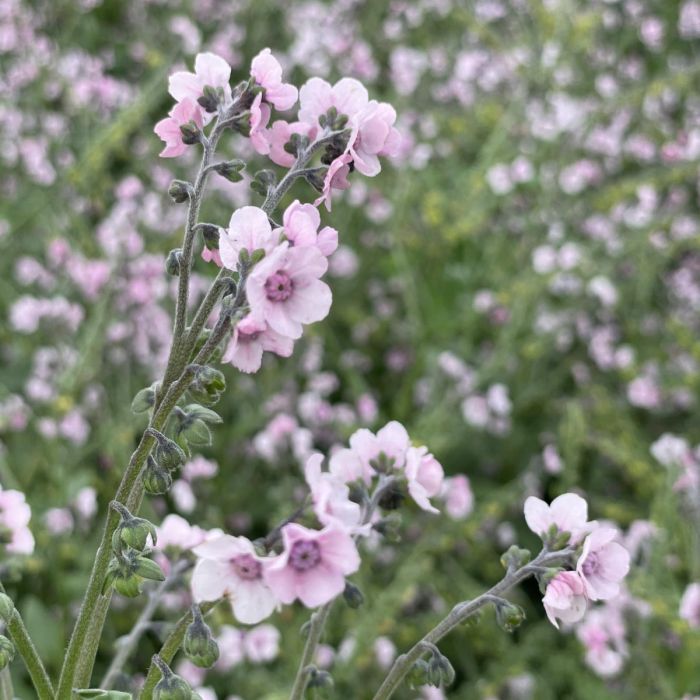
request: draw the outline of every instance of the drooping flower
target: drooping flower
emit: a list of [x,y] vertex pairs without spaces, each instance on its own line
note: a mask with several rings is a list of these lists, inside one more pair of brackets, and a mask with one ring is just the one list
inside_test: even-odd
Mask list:
[[566,493],[555,498],[550,505],[537,497],[527,497],[524,506],[524,513],[527,524],[531,531],[543,538],[548,538],[552,529],[559,533],[569,533],[569,543],[575,543],[595,524],[587,522],[588,507],[586,501],[578,495],[571,493]]
[[290,109],[297,102],[298,92],[296,87],[290,84],[282,82],[282,67],[272,54],[269,48],[264,48],[253,60],[251,66],[251,74],[257,84],[264,89],[264,99],[278,110],[283,111]]
[[444,470],[438,461],[428,451],[427,447],[409,447],[406,453],[404,473],[408,483],[409,494],[422,510],[439,514],[439,510],[430,503],[430,498],[439,494],[443,485]]
[[7,552],[15,554],[31,554],[34,550],[35,540],[28,526],[31,516],[31,510],[22,492],[15,490],[4,490],[0,486],[0,530],[3,536],[1,544]]
[[336,229],[326,226],[319,231],[321,223],[320,215],[317,208],[310,204],[302,204],[298,199],[288,206],[283,215],[283,222],[284,234],[293,246],[305,247],[316,246],[324,256],[329,257],[338,247],[338,233]]
[[199,559],[192,576],[192,592],[196,602],[217,600],[223,597],[229,597],[235,617],[244,624],[255,624],[268,617],[277,607],[277,599],[263,578],[263,567],[266,563],[265,559],[258,556],[252,543],[244,537],[235,537],[228,535],[223,535],[217,538],[195,547],[193,551]]
[[587,607],[587,602],[584,583],[576,572],[570,571],[561,571],[548,584],[542,601],[548,618],[553,625],[558,628],[557,618],[566,623],[572,623],[582,619]]
[[[196,54],[195,63],[195,69],[194,73],[182,71],[174,73],[169,79],[169,92],[174,99],[179,102],[188,97],[195,102],[204,95],[204,87],[219,88],[223,90],[225,105],[231,102],[231,88],[229,83],[231,72],[231,67],[223,58],[215,54],[208,52]],[[206,120],[211,119],[212,115],[207,115]]]
[[269,326],[264,320],[257,319],[250,313],[236,324],[233,335],[222,358],[222,362],[229,362],[243,373],[255,373],[261,368],[263,351],[272,352],[283,357],[290,357],[293,351],[294,340],[278,333]]
[[586,537],[581,555],[578,560],[576,569],[584,584],[587,596],[592,600],[607,600],[616,596],[620,589],[620,583],[629,571],[630,559],[629,554],[625,548],[617,542],[613,541],[617,535],[615,528],[599,527]]
[[190,98],[188,97],[177,103],[169,113],[168,117],[161,120],[154,126],[154,131],[165,143],[165,148],[160,152],[159,157],[177,157],[181,155],[187,150],[188,146],[183,142],[180,127],[192,121],[201,129],[204,121],[202,109]]
[[231,217],[228,228],[221,231],[219,238],[219,253],[224,266],[228,269],[235,270],[238,264],[240,253],[244,249],[251,254],[256,250],[261,249],[267,254],[273,250],[279,241],[279,234],[273,231],[266,213],[258,207],[252,206],[244,206],[234,212]]
[[360,558],[353,538],[342,528],[334,524],[328,525],[318,532],[291,522],[282,529],[284,549],[282,553],[273,559],[266,560],[264,564],[264,579],[277,598],[284,604],[291,604],[297,597],[306,607],[313,608],[323,605],[342,593],[345,587],[345,577],[357,571],[360,565]]
[[286,242],[277,247],[254,267],[248,279],[246,290],[252,313],[265,320],[272,329],[285,336],[295,339],[301,337],[304,325],[321,320],[327,316],[332,302],[331,288],[319,279],[327,270],[327,260],[316,247],[292,247]]

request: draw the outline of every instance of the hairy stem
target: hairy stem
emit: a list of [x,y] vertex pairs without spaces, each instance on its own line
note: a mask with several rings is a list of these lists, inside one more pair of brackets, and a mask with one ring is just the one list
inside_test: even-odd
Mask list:
[[407,652],[397,657],[387,676],[372,700],[389,700],[397,689],[414,664],[430,646],[435,644],[484,606],[499,601],[509,589],[534,575],[540,567],[554,565],[565,562],[572,552],[568,549],[555,552],[548,552],[543,550],[533,562],[517,569],[507,572],[503,579],[486,592],[475,599],[457,604],[443,620],[431,630]]

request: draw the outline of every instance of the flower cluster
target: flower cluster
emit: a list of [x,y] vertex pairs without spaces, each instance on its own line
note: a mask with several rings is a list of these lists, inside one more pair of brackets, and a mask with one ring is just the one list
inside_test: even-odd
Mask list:
[[630,554],[618,541],[618,531],[614,528],[600,524],[596,521],[588,521],[588,506],[584,499],[574,493],[566,493],[554,499],[549,505],[537,497],[530,497],[525,501],[524,512],[528,527],[536,534],[540,536],[547,547],[554,550],[570,547],[578,553],[574,571],[558,571],[548,582],[543,600],[543,604],[548,617],[554,626],[558,627],[557,619],[567,623],[577,622],[583,618],[589,602],[611,600],[620,593],[620,584],[629,571]]
[[14,554],[31,554],[34,550],[35,540],[28,526],[31,516],[31,509],[22,492],[15,490],[4,490],[0,486],[0,542],[6,552]]

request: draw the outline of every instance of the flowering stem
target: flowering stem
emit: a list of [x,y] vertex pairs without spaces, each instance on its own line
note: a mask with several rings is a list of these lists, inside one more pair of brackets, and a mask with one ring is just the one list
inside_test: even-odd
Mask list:
[[117,650],[108,669],[99,685],[100,689],[109,690],[137,645],[141,637],[147,630],[165,592],[177,582],[181,576],[191,565],[187,560],[182,560],[174,565],[169,576],[150,592],[148,601],[131,631],[116,642]]
[[[181,645],[187,628],[193,619],[192,609],[190,609],[180,618],[171,632],[168,636],[157,655],[165,664],[170,664]],[[144,685],[139,696],[139,700],[152,700],[154,688],[160,679],[162,675],[156,664],[152,659]],[[217,605],[219,601],[203,603],[199,606],[200,610],[203,615],[208,614]]]
[[532,576],[542,567],[562,563],[571,555],[572,551],[568,549],[554,552],[543,551],[530,563],[507,572],[503,579],[486,592],[473,600],[458,603],[442,621],[428,633],[407,652],[397,657],[387,676],[372,700],[389,700],[397,689],[416,661],[429,649],[480,609],[490,603],[495,603],[502,600],[502,595],[511,588]]

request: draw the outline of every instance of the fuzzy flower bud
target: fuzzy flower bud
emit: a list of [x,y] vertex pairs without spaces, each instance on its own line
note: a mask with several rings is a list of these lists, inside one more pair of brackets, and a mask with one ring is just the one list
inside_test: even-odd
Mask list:
[[182,253],[180,249],[173,249],[168,254],[166,258],[165,267],[167,274],[174,277],[178,276],[180,272],[180,266],[182,257]]
[[346,581],[345,588],[343,592],[344,599],[348,606],[353,609],[357,609],[364,604],[364,596],[361,590],[355,585],[348,581]]
[[136,414],[143,413],[149,410],[154,406],[155,400],[155,390],[154,386],[141,389],[134,397],[131,404],[131,411]]
[[192,691],[188,683],[182,678],[174,673],[162,659],[158,655],[154,655],[153,661],[160,671],[162,675],[161,679],[154,688],[153,695],[153,700],[191,700],[192,696]]
[[176,470],[186,462],[186,455],[179,445],[155,429],[150,428],[146,431],[157,440],[156,452],[156,461],[162,467],[171,471]]
[[499,626],[507,632],[511,632],[519,627],[526,618],[524,610],[521,606],[514,604],[509,601],[503,599],[496,603],[496,618]]
[[183,642],[183,650],[190,660],[197,666],[204,668],[209,668],[219,659],[219,649],[217,644],[212,637],[211,631],[204,621],[199,606],[193,605],[193,621],[187,628]]
[[430,682],[430,667],[427,661],[423,659],[418,659],[411,667],[407,675],[407,681],[410,687],[414,689],[427,684]]
[[15,648],[11,641],[6,637],[0,635],[0,671],[7,667],[9,663],[13,660],[15,653]]
[[509,571],[519,569],[531,561],[531,554],[529,550],[523,549],[513,544],[502,556],[500,560],[503,567]]
[[144,489],[151,495],[160,495],[166,493],[172,485],[172,478],[168,470],[158,465],[156,461],[150,456],[143,474],[143,481]]
[[192,185],[187,182],[179,180],[173,180],[168,189],[168,194],[175,203],[183,203],[188,200],[193,191]]
[[214,404],[218,402],[226,387],[226,382],[223,373],[209,366],[199,367],[193,382],[188,386],[188,391],[195,400],[206,405]]
[[114,501],[109,505],[121,515],[121,522],[113,533],[112,544],[115,552],[121,552],[124,545],[138,551],[143,551],[146,547],[149,535],[154,545],[157,539],[157,532],[155,526],[147,520],[142,518],[133,516],[126,507],[119,503]]
[[9,623],[12,618],[14,614],[15,607],[13,602],[10,597],[3,593],[0,593],[0,617],[5,623]]
[[219,175],[232,182],[240,182],[243,178],[241,171],[245,168],[245,163],[241,160],[236,159],[228,161],[215,164],[212,168]]

